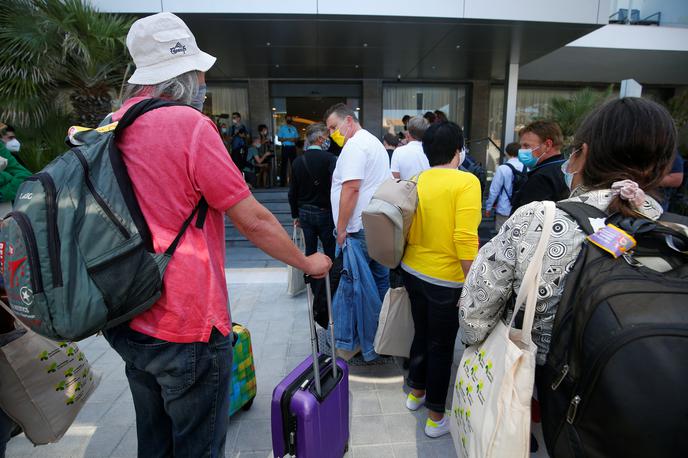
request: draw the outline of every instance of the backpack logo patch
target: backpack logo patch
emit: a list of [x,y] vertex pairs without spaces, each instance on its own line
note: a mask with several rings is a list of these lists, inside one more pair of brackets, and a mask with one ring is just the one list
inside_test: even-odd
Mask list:
[[25,305],[30,306],[33,304],[34,297],[31,289],[25,286],[23,286],[20,290],[20,296],[21,300]]
[[179,42],[177,42],[175,46],[171,48],[170,49],[171,54],[174,55],[181,53],[185,54],[186,52],[186,46],[183,45]]

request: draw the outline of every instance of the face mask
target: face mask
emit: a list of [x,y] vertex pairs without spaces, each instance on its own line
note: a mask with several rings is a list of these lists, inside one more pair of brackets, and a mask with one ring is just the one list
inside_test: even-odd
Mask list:
[[239,124],[239,120],[237,119],[232,119],[232,123],[235,125],[238,125]]
[[326,151],[330,149],[331,143],[331,142],[329,138],[328,138],[321,144],[322,149]]
[[13,153],[19,152],[21,146],[19,141],[15,138],[13,138],[6,143],[6,148],[11,152],[15,152]]
[[341,133],[339,129],[336,129],[330,136],[333,142],[334,141],[339,147],[343,147],[346,142],[346,137]]
[[[568,167],[571,159],[567,159],[562,165],[561,168],[564,178],[566,184],[570,191],[572,188],[572,183],[574,175],[579,172],[569,172]],[[581,149],[575,150],[571,153],[571,157],[579,151],[581,150]]]
[[541,147],[539,146],[535,148],[525,149],[519,149],[518,153],[518,157],[519,161],[529,168],[532,168],[536,166],[540,158],[533,156],[533,152]]
[[224,128],[221,128],[221,132],[224,136],[225,135],[228,133],[228,129],[226,127],[222,127]]
[[459,156],[459,161],[458,166],[461,166],[464,161],[466,157],[466,151],[465,147],[461,149]]
[[197,92],[191,100],[190,105],[200,111],[202,111],[204,103],[206,97],[207,87],[206,85],[200,85]]

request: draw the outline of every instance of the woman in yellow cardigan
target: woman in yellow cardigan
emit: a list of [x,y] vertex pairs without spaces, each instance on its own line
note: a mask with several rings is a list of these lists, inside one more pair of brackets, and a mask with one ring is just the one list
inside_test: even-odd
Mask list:
[[481,219],[481,188],[479,180],[472,174],[457,169],[465,157],[463,132],[459,126],[450,122],[432,125],[425,133],[422,142],[431,167],[418,177],[418,205],[408,238],[405,252],[401,265],[404,272],[404,283],[410,298],[415,329],[415,334],[411,350],[407,384],[411,389],[406,404],[409,409],[416,410],[424,404],[429,410],[425,428],[426,436],[438,437],[448,433],[448,422],[444,415],[446,397],[450,380],[455,341],[459,326],[457,307],[465,277],[478,251],[479,246],[477,230]]

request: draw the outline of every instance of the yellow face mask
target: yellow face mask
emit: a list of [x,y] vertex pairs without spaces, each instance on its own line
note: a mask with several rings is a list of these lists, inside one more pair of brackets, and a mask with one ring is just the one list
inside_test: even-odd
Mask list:
[[339,129],[337,129],[330,135],[332,139],[339,147],[343,147],[346,141],[346,139],[341,133]]

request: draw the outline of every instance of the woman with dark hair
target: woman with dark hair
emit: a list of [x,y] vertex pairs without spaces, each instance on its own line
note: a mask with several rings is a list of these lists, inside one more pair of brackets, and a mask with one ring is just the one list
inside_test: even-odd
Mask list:
[[[569,160],[561,165],[567,184],[572,191],[568,201],[587,203],[609,214],[619,213],[625,216],[641,216],[656,221],[662,214],[662,206],[648,194],[655,190],[669,170],[675,149],[676,133],[673,120],[665,108],[649,100],[638,98],[626,98],[610,101],[587,116],[574,136],[574,149]],[[517,293],[540,236],[539,229],[544,217],[543,202],[532,202],[517,210],[504,224],[496,237],[482,247],[468,276],[462,295],[459,314],[465,344],[470,345],[482,342],[500,319],[510,320],[511,310],[504,314],[509,297]],[[548,353],[554,320],[567,278],[575,263],[586,235],[566,213],[557,208],[550,242],[544,258],[532,334],[533,342],[538,346],[537,365],[544,365]]]
[[416,410],[424,404],[429,410],[424,433],[431,437],[439,437],[449,432],[449,420],[444,416],[446,396],[450,381],[455,342],[459,324],[456,309],[465,277],[478,251],[478,228],[481,218],[481,190],[479,181],[474,175],[457,169],[465,157],[463,133],[458,125],[448,122],[429,126],[423,135],[422,146],[431,168],[422,172],[417,181],[418,205],[409,233],[401,267],[405,286],[410,298],[415,330],[411,351],[407,385],[411,388],[406,404],[410,410]]

